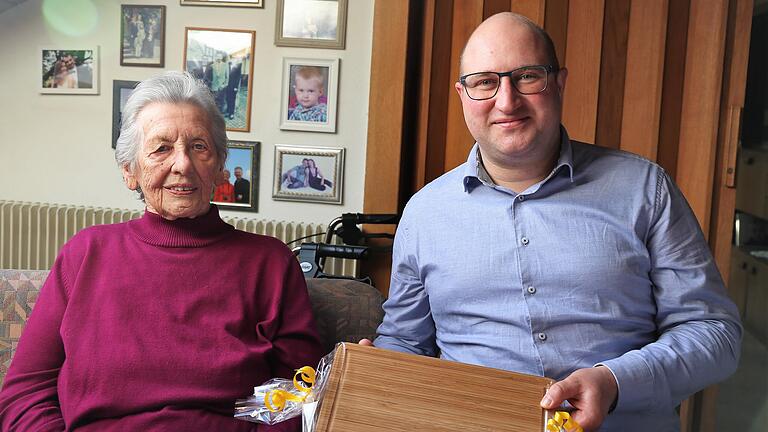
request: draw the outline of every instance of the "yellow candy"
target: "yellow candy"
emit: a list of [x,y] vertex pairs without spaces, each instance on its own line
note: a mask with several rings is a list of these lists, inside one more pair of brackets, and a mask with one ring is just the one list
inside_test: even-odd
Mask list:
[[293,386],[300,392],[305,394],[301,397],[284,390],[280,389],[271,390],[265,394],[264,402],[269,411],[274,412],[283,410],[287,401],[302,402],[307,398],[316,379],[316,373],[314,369],[308,366],[304,366],[296,371],[293,380]]

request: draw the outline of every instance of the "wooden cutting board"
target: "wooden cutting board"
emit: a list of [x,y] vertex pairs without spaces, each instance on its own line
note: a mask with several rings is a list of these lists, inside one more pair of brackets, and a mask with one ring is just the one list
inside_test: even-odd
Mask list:
[[552,413],[539,407],[539,402],[554,379],[523,374],[347,343],[337,345],[325,393],[323,397],[317,422],[316,432],[415,431],[511,431],[518,432],[545,431],[545,426]]

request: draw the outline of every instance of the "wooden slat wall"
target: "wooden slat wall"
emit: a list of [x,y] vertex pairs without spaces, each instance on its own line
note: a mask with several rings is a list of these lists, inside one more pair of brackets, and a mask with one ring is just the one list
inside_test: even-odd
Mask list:
[[635,0],[631,2],[628,34],[626,71],[623,100],[633,102],[623,105],[620,142],[621,149],[635,153],[652,160],[656,160],[659,135],[662,82],[663,77],[668,5],[667,0]]
[[727,0],[692,1],[689,12],[688,39],[681,119],[677,171],[675,179],[697,217],[706,235],[709,229],[717,136],[719,124],[720,99],[728,5]]
[[603,37],[604,0],[570,0],[568,11],[567,46],[564,65],[569,71],[565,92],[565,97],[563,109],[563,123],[566,127],[571,138],[577,140],[595,144],[599,89],[600,81],[601,50]]

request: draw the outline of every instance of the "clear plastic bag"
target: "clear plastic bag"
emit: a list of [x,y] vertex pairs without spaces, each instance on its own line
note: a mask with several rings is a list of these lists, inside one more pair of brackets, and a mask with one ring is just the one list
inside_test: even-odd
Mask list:
[[316,369],[306,366],[297,370],[293,380],[282,378],[273,378],[254,388],[253,395],[245,399],[236,400],[234,417],[242,420],[272,425],[302,415],[303,430],[307,432],[312,431],[316,422],[316,417],[319,412],[318,406],[324,393],[328,377],[336,350],[334,350],[321,359]]

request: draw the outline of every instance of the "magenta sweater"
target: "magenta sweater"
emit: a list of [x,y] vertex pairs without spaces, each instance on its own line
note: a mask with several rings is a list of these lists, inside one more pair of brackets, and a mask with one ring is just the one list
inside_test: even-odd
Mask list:
[[[169,221],[151,213],[127,223],[91,227],[80,232],[63,247],[45,283],[21,339],[0,394],[0,424],[2,430],[35,431],[255,431],[258,425],[233,418],[234,400],[252,394],[253,387],[274,376],[290,377],[298,366],[316,365],[322,353],[302,274],[294,257],[283,243],[273,238],[238,231],[221,220],[214,206],[208,214],[195,219]],[[300,424],[294,420],[272,428],[259,425],[258,431],[293,430]]]

